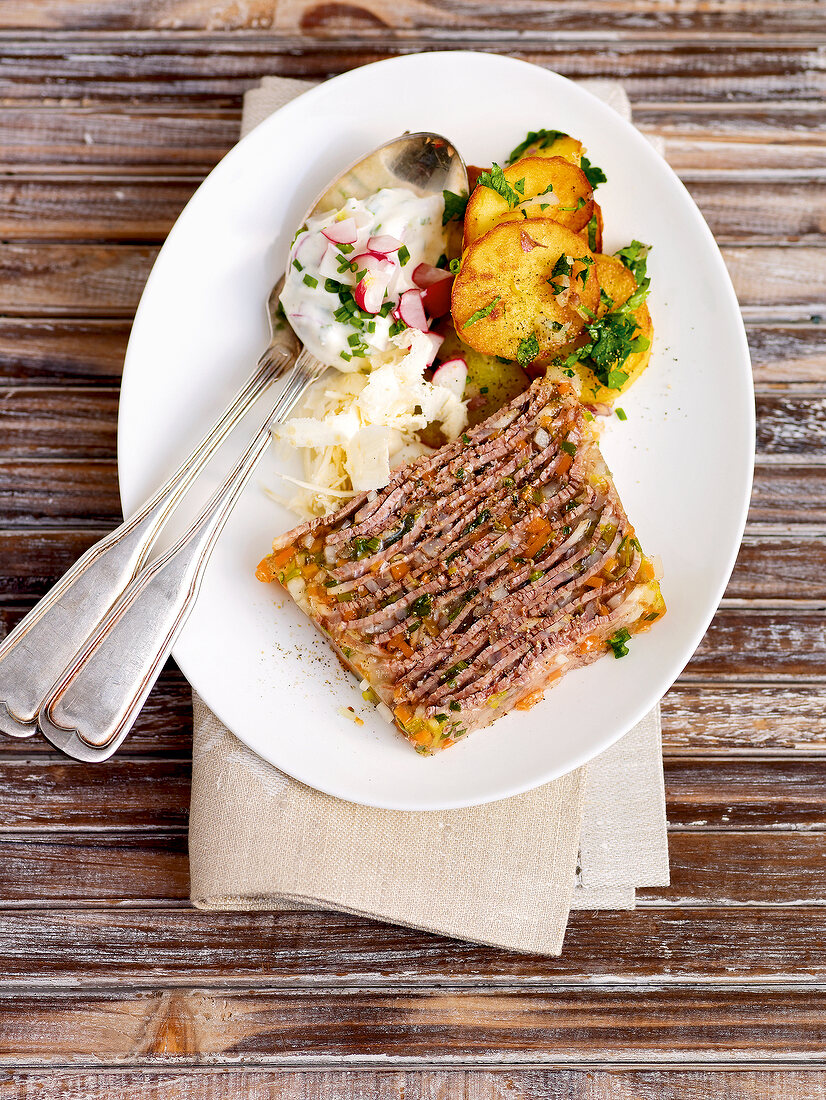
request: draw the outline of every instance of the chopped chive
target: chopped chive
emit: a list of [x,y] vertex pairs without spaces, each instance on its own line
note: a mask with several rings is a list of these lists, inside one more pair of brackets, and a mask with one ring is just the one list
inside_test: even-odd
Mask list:
[[617,418],[621,421],[627,421],[627,415],[622,408],[617,408],[615,411]]
[[316,288],[318,285],[318,279],[308,273],[304,273],[303,280],[304,284],[311,288]]
[[410,253],[406,245],[402,244],[398,251],[398,258],[399,262],[402,267],[406,265],[410,258]]
[[293,259],[292,264],[295,269],[300,272],[303,271],[303,265],[297,259]]

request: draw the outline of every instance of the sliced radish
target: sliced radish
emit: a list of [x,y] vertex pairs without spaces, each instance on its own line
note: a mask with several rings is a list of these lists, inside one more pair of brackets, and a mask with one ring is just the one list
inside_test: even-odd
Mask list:
[[453,277],[449,275],[449,279],[439,281],[428,286],[422,292],[422,300],[425,309],[432,319],[444,316],[450,311],[451,303],[451,295],[453,283]]
[[354,291],[354,298],[360,309],[372,314],[376,314],[380,311],[387,288],[387,282],[368,271],[357,284]]
[[440,364],[434,373],[432,380],[433,384],[447,389],[461,400],[463,396],[468,374],[467,365],[464,359],[460,356],[454,356]]
[[334,222],[329,226],[322,229],[323,235],[330,241],[334,243],[342,243],[353,244],[357,241],[358,233],[355,219],[351,217],[342,220]]
[[417,287],[424,289],[430,286],[453,277],[451,271],[436,267],[428,263],[422,262],[414,270],[412,276],[413,281]]
[[412,289],[403,292],[400,297],[398,308],[399,316],[409,327],[418,329],[423,332],[428,332],[428,326],[420,290]]
[[353,257],[353,260],[358,270],[365,270],[377,278],[389,282],[396,270],[396,265],[390,260],[380,256],[367,252]]
[[402,242],[395,238],[389,235],[380,235],[370,237],[367,242],[367,251],[383,257],[384,257],[396,252],[401,248]]
[[436,333],[429,332],[425,334],[426,338],[430,344],[430,349],[426,365],[429,366],[433,363],[441,345],[443,343],[444,337]]

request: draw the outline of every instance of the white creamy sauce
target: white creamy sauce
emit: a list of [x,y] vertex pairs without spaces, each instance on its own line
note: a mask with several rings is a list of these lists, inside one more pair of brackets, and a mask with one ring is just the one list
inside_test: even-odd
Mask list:
[[[439,194],[423,198],[406,188],[385,188],[363,200],[349,199],[341,209],[310,218],[296,238],[291,249],[281,302],[289,323],[309,351],[324,363],[344,371],[362,370],[371,356],[389,349],[395,319],[392,315],[402,293],[415,288],[413,273],[420,263],[436,264],[446,245],[442,224],[443,200]],[[378,294],[384,289],[379,312],[360,310],[347,316],[347,306],[361,281],[350,265],[357,256],[369,256],[368,240],[388,237],[400,242],[403,248],[368,261],[367,283],[375,279]],[[350,220],[355,222],[356,239],[353,243],[337,244],[324,235],[324,228],[334,233],[337,224]],[[364,280],[364,260],[357,268]]]

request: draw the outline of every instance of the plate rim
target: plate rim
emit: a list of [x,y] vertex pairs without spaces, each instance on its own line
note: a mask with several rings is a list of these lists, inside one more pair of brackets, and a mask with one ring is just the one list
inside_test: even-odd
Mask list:
[[[659,155],[639,129],[581,83],[554,71],[510,55],[470,50],[433,50],[383,59],[324,80],[294,98],[256,125],[228,151],[202,181],[181,212],[158,253],[141,294],[126,349],[118,412],[117,461],[119,475],[124,462],[122,428],[125,418],[122,411],[128,403],[138,375],[137,369],[129,369],[135,335],[167,245],[177,237],[181,224],[191,216],[190,209],[205,186],[228,171],[249,146],[264,140],[268,130],[277,126],[291,115],[311,108],[315,100],[327,94],[330,84],[345,85],[362,79],[364,71],[404,67],[432,57],[460,59],[525,68],[543,73],[551,83],[559,82],[574,89],[576,95],[588,97],[605,120],[619,126],[630,139],[661,161],[672,182],[682,191],[695,226],[705,240],[706,251],[711,254],[727,299],[723,313],[738,322],[734,327],[739,345],[738,368],[746,381],[748,394],[746,445],[743,452],[744,472],[743,491],[733,540],[707,615],[682,648],[689,655],[682,667],[691,659],[718,610],[742,544],[752,492],[755,456],[756,422],[753,375],[744,321],[734,287],[717,241],[688,189],[665,158]],[[286,770],[236,732],[222,714],[222,706],[213,706],[199,690],[199,697],[228,729],[259,758],[305,785],[338,799],[375,808],[408,812],[436,812],[492,803],[533,790],[587,764],[619,741],[657,705],[679,677],[681,668],[662,691],[646,694],[630,720],[618,723],[609,735],[570,757],[562,770],[556,768],[524,782],[513,783],[494,796],[453,797],[424,806],[389,797],[356,798],[341,792],[296,769]],[[176,645],[171,653],[194,693],[196,689]],[[122,507],[125,498],[119,476],[119,493]]]

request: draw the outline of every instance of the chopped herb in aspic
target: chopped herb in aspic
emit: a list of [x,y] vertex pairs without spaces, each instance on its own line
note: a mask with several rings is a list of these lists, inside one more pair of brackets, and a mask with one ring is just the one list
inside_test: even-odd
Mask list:
[[608,639],[608,645],[613,650],[615,658],[619,659],[629,654],[629,650],[626,644],[632,637],[626,628],[622,628]]
[[410,613],[418,617],[423,618],[430,616],[432,612],[432,602],[430,594],[424,594],[416,599],[410,606]]
[[479,310],[473,313],[463,325],[462,328],[466,328],[487,317],[492,313],[496,306],[501,300],[503,296],[499,295],[486,305]]
[[[498,164],[494,163],[490,171],[480,173],[477,182],[477,186],[484,186],[498,193],[508,204],[511,208],[515,208],[522,201],[520,193],[508,182],[502,169]],[[523,185],[522,189],[524,193],[524,181],[521,181]]]
[[560,449],[568,455],[573,457],[577,453],[577,448],[575,444],[567,440],[565,440],[560,443]]

